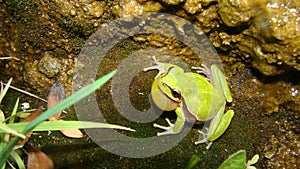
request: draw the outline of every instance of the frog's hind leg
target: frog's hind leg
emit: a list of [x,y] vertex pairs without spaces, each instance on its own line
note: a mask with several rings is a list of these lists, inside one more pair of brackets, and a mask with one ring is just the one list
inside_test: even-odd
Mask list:
[[209,149],[213,141],[220,137],[227,129],[229,125],[234,114],[234,112],[233,110],[229,110],[224,114],[223,115],[224,111],[225,105],[221,107],[217,114],[214,118],[210,120],[209,125],[209,127],[204,129],[204,131],[200,131],[200,132],[202,139],[194,143],[197,144],[206,143],[209,145],[205,148]]
[[213,80],[212,82],[214,87],[218,89],[216,90],[223,91],[223,95],[224,95],[227,101],[228,102],[232,102],[232,98],[231,94],[230,89],[227,82],[226,77],[223,73],[217,66],[217,65],[212,64],[211,69]]

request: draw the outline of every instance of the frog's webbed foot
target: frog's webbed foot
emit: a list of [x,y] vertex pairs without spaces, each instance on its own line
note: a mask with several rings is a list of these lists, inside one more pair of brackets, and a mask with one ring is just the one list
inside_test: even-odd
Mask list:
[[170,126],[162,126],[160,125],[155,123],[155,124],[152,125],[156,128],[159,128],[165,130],[164,132],[157,133],[157,136],[167,135],[172,134],[176,134],[179,132],[174,132],[173,129],[175,125],[173,123],[172,124],[168,118],[164,119],[166,120],[169,125]]
[[199,65],[201,66],[195,67],[197,66],[192,66],[191,68],[196,70],[197,73],[205,75],[207,80],[211,79],[211,69],[205,65],[203,64]]
[[[206,143],[207,144],[206,149],[209,149],[213,142],[208,140],[208,134],[205,130],[205,132],[200,130],[198,131],[200,134],[201,140],[195,142],[195,145],[202,144],[202,143]],[[207,130],[207,128],[204,129]]]

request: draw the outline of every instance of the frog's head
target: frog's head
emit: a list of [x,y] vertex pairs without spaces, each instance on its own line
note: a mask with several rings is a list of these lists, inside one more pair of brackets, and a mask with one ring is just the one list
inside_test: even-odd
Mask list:
[[153,81],[151,92],[152,98],[154,102],[157,106],[158,107],[163,110],[168,111],[174,110],[180,106],[181,102],[180,96],[181,94],[178,89],[177,83],[175,79],[167,73],[163,73]]
[[180,97],[179,99],[180,93],[176,90],[177,89],[172,87],[175,85],[172,85],[172,79],[169,79],[169,76],[167,76],[167,73],[162,73],[159,77],[155,79],[152,85],[152,88],[151,92],[152,98],[156,105],[161,109],[167,111],[175,110],[178,106],[179,108],[180,101]]

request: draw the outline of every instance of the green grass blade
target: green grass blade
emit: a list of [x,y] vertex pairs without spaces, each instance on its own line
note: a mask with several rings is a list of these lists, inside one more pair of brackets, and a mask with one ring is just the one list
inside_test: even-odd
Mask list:
[[[117,125],[105,123],[92,122],[86,121],[44,121],[34,128],[32,131],[47,131],[72,129],[89,128],[107,128],[124,130],[131,131],[135,131],[135,130],[125,127]],[[8,124],[7,126],[17,131],[21,131],[30,123],[28,122],[22,122],[18,123]],[[0,128],[0,133],[4,133],[5,132],[4,130]]]
[[[86,86],[64,100],[49,110],[48,110],[42,114],[34,120],[28,124],[22,132],[24,134],[26,134],[35,127],[43,121],[44,121],[58,112],[63,110],[68,107],[87,96],[103,85],[105,83],[116,73],[116,70],[113,71],[97,80],[93,83]],[[21,138],[17,137],[11,141],[1,150],[0,155],[0,166],[3,166],[10,153],[17,142],[17,141]]]
[[7,133],[15,135],[21,137],[23,139],[27,137],[23,134],[21,133],[20,133],[17,131],[11,128],[5,124],[1,123],[0,124],[0,133]]
[[[6,168],[6,164],[5,163],[2,167],[2,169],[5,169]],[[1,167],[1,166],[0,165],[0,167]]]
[[[16,102],[11,115],[9,121],[10,124],[14,123],[15,116],[17,111],[19,102],[19,97]],[[9,141],[10,137],[9,133],[8,135],[7,133],[4,138],[5,141]]]
[[3,112],[0,108],[0,123],[3,123],[5,121],[5,117]]
[[6,84],[4,89],[2,91],[1,89],[0,96],[0,105],[2,101],[2,100],[6,94],[12,81],[12,78],[10,78],[8,82]]
[[11,155],[17,164],[19,169],[26,169],[25,166],[25,165],[22,159],[18,154],[17,152],[13,151],[12,150]]
[[100,87],[110,79],[116,72],[116,69],[108,74],[97,80],[91,84],[88,85],[78,91],[72,95],[68,97],[49,110],[48,110],[43,113],[30,123],[29,123],[23,131],[22,133],[26,134],[27,133],[40,123],[43,121],[47,120],[50,116],[52,116],[58,112],[63,110],[92,93],[97,89]]
[[19,103],[19,99],[18,97],[12,112],[11,117],[9,120],[9,124],[14,123],[15,118]]
[[[5,147],[6,147],[7,144],[3,142],[0,142],[0,150],[1,150]],[[6,163],[2,164],[4,165],[0,165],[0,168],[2,169],[6,169]]]
[[186,169],[192,169],[196,167],[196,166],[200,161],[200,157],[196,155],[193,155],[189,161],[186,167]]

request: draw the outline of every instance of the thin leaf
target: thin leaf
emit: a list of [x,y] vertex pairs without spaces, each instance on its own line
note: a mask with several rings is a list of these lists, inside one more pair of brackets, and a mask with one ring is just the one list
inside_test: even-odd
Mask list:
[[[55,114],[55,113],[63,110],[82,99],[92,93],[97,89],[100,87],[110,79],[116,73],[116,69],[108,74],[95,81],[95,82],[84,87],[55,106],[52,109],[48,110],[41,115],[33,121],[28,124],[23,130],[22,133],[25,134],[32,130],[35,127],[39,124],[47,119],[51,116]],[[20,138],[16,137],[5,146],[0,153],[0,166],[4,165],[5,162],[9,155],[9,153],[13,148],[16,144]]]
[[[19,97],[16,102],[13,110],[8,123],[14,123],[14,121],[17,110],[19,102]],[[4,136],[4,140],[7,141],[9,141],[10,137],[10,135],[8,134]]]
[[29,116],[29,114],[30,116],[32,112],[36,111],[36,109],[28,109],[30,110],[26,110],[17,112],[16,116],[22,119],[23,119]]
[[20,121],[23,122],[30,122],[37,118],[37,117],[43,113],[44,108],[42,106],[40,107],[34,111],[35,112],[30,113],[30,115]]
[[248,160],[247,165],[249,165],[249,166],[257,163],[259,159],[259,155],[257,154],[253,156],[251,160]]
[[[92,122],[86,121],[46,121],[41,123],[31,131],[45,131],[64,130],[71,129],[90,128],[107,128],[124,130],[131,131],[135,131],[135,130],[125,127],[117,125],[105,123]],[[21,131],[31,122],[21,122],[19,123],[7,124],[8,126],[9,127],[17,131]],[[4,131],[0,129],[0,133],[4,133]]]
[[44,102],[48,102],[46,100],[38,96],[31,93],[18,88],[11,85],[8,87],[10,88],[24,94],[35,98],[40,100]]
[[0,130],[4,131],[4,133],[7,133],[15,135],[21,137],[23,139],[27,137],[23,134],[7,126],[6,124],[0,123]]
[[256,167],[254,166],[247,166],[247,169],[256,169]]
[[12,123],[14,123],[14,121],[18,107],[19,103],[19,99],[18,97],[12,112],[11,117],[9,120],[10,125]]
[[22,159],[14,150],[13,152],[12,150],[11,155],[16,162],[18,166],[19,169],[26,169]]
[[229,156],[221,165],[218,169],[245,169],[246,167],[246,154],[245,150],[239,150],[239,151]]
[[0,108],[0,123],[3,123],[5,121],[5,117],[3,112]]
[[33,129],[36,126],[43,121],[44,121],[58,112],[63,110],[87,96],[92,93],[97,89],[100,87],[110,79],[116,72],[116,70],[115,70],[106,75],[92,83],[86,86],[64,100],[52,108],[46,111],[30,123],[26,127],[23,131],[23,133],[26,133]]
[[[2,100],[6,94],[12,81],[12,78],[10,78],[8,82],[6,84],[4,90],[3,88],[3,91],[1,87],[0,98],[0,105],[2,101]],[[3,84],[2,81],[1,84]]]
[[[2,150],[6,145],[6,143],[4,142],[0,142],[0,150]],[[6,163],[5,163],[1,166],[0,164],[1,169],[6,169]]]
[[186,167],[186,169],[191,169],[195,167],[196,167],[196,166],[200,161],[200,157],[196,155],[193,155],[189,161]]

